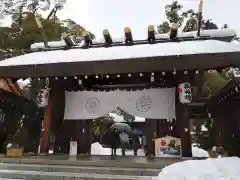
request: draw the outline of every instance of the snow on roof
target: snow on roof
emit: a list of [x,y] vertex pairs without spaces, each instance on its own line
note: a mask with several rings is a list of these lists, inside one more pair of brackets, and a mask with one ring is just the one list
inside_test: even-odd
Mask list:
[[234,40],[230,42],[236,44],[240,45],[240,42],[238,40]]
[[[203,37],[205,36],[210,37],[232,37],[236,36],[236,31],[232,29],[228,28],[229,29],[217,29],[207,30],[203,30],[200,32],[200,36]],[[196,37],[197,35],[197,31],[192,31],[190,32],[178,32],[178,35],[176,35],[180,38],[187,37]],[[170,37],[170,33],[166,33],[164,34],[157,34],[156,37],[158,39],[169,39]]]
[[240,46],[236,44],[230,43],[214,40],[199,40],[193,41],[172,42],[153,44],[148,44],[128,46],[118,46],[107,48],[104,47],[100,48],[78,49],[60,50],[39,52],[31,53],[7,59],[0,62],[0,66],[11,66],[26,65],[49,64],[59,63],[78,62],[101,61],[115,60],[126,59],[133,59],[155,57],[175,56],[201,54],[209,54],[231,52],[240,52]]
[[[216,37],[214,38],[223,37],[232,37],[236,36],[236,31],[232,29],[228,28],[229,29],[220,29],[206,30],[202,30],[200,36],[205,37],[203,36],[212,37]],[[48,42],[48,46],[52,48],[63,47],[67,46],[66,45],[65,41],[63,40],[59,41],[56,41]],[[191,37],[196,37],[197,33],[197,31],[185,32],[181,32],[179,31],[177,36],[180,38]],[[35,43],[31,45],[31,48],[32,50],[45,49],[45,46],[43,42],[39,42],[41,43]],[[156,39],[169,39],[170,37],[170,33],[166,33],[164,34],[157,34],[155,35]],[[113,44],[114,43],[124,43],[125,41],[125,36],[123,36],[118,38],[112,37]],[[94,44],[98,44],[105,43],[105,39],[102,37],[103,38],[93,39],[92,43]]]
[[[59,41],[52,41],[48,42],[48,46],[52,48],[65,47],[66,45],[65,41],[63,40]],[[32,50],[45,49],[45,46],[43,42],[38,42],[40,43],[35,43],[31,45],[30,49]]]
[[[114,113],[109,113],[109,115],[113,118],[115,122],[125,122],[125,121],[122,116],[119,115]],[[135,118],[134,122],[145,122],[145,118],[143,118],[135,116]]]
[[[216,29],[208,30],[204,30],[200,32],[200,36],[204,36],[217,37],[226,37],[230,36],[232,37],[236,36],[236,31],[232,29],[228,28],[226,29]],[[197,31],[192,31],[190,32],[186,32],[181,34],[181,37],[189,37],[193,36],[195,37],[197,33]]]

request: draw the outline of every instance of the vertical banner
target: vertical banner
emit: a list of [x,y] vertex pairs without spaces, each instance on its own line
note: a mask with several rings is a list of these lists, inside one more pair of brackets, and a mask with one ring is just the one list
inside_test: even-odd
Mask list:
[[156,139],[155,140],[155,156],[158,157],[170,157],[168,156],[175,157],[180,157],[182,156],[181,139],[179,138],[168,136]]
[[77,141],[70,141],[70,146],[69,155],[72,156],[76,156],[77,154]]

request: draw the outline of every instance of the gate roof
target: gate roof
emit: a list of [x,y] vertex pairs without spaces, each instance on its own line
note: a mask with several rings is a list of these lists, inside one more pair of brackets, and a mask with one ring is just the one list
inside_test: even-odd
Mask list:
[[216,40],[193,40],[191,41],[171,42],[167,42],[152,44],[143,44],[128,46],[124,45],[106,48],[107,47],[90,48],[86,49],[80,48],[65,49],[60,50],[36,52],[31,53],[7,59],[0,62],[0,77],[38,77],[61,76],[87,75],[124,73],[147,72],[182,70],[201,70],[223,68],[232,66],[239,61],[240,53],[240,45]]

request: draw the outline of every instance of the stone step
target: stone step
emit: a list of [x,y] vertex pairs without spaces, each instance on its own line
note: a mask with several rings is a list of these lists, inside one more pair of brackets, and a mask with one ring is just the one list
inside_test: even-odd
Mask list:
[[56,165],[49,165],[29,164],[0,164],[0,169],[3,170],[11,170],[30,171],[54,172],[63,172],[74,173],[103,174],[122,175],[141,176],[157,176],[157,174],[162,170],[160,169],[137,168],[128,168],[108,167],[100,167],[80,166],[76,166]]
[[73,158],[59,159],[50,159],[56,157],[43,157],[45,158],[37,157],[32,157],[24,158],[26,157],[23,158],[0,158],[0,163],[22,164],[29,164],[50,165],[55,165],[76,166],[80,166],[101,167],[107,167],[128,168],[136,168],[145,169],[143,168],[152,169],[161,169],[167,166],[177,162],[181,161],[181,159],[158,159],[146,161],[146,160],[142,161],[137,159],[133,161],[127,158],[123,159],[109,160],[93,160],[95,159],[87,160],[77,159]]
[[33,171],[29,171],[9,170],[0,170],[0,178],[15,178],[27,180],[60,180],[58,179],[64,180],[68,180],[72,179],[77,180],[122,180],[151,180],[155,179],[155,177],[149,176],[132,176],[120,175],[102,174],[98,174],[80,173],[76,173],[56,172],[51,172]]
[[25,180],[23,179],[18,179],[6,178],[0,178],[0,180]]

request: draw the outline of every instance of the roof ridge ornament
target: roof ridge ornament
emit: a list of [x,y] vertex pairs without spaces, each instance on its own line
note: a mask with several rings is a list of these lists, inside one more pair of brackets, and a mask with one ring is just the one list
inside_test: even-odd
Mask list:
[[151,45],[152,44],[156,43],[155,30],[153,25],[149,25],[148,28],[148,41]]
[[129,27],[125,27],[127,28],[124,28],[125,38],[125,43],[128,45],[133,45],[133,38],[131,30]]
[[178,31],[178,26],[179,28],[178,24],[174,23],[171,25],[170,32],[170,39],[174,41],[178,39],[177,35]]
[[65,32],[61,34],[61,38],[65,41],[67,47],[74,47],[72,46],[76,45],[74,41],[70,35],[67,33]]
[[[125,34],[125,39],[121,42],[117,42],[112,39],[110,33],[107,29],[103,30],[103,35],[105,35],[104,39],[99,42],[94,42],[89,35],[88,32],[84,32],[82,37],[82,41],[79,43],[75,42],[74,36],[72,36],[66,33],[62,35],[62,41],[56,41],[48,42],[48,48],[45,47],[43,42],[37,43],[32,44],[30,50],[26,49],[24,50],[25,52],[38,51],[42,51],[63,50],[69,47],[79,49],[89,48],[89,47],[93,48],[106,47],[106,42],[111,47],[129,45],[153,44],[154,36],[156,41],[155,44],[159,43],[172,42],[172,39],[177,38],[178,38],[178,42],[185,41],[209,40],[217,40],[229,42],[236,36],[236,31],[230,28],[226,29],[201,30],[201,36],[196,38],[197,31],[186,32],[182,33],[178,33],[175,25],[172,25],[171,36],[171,40],[168,34],[156,34],[153,30],[154,27],[151,24],[148,28],[148,37],[144,40],[136,40],[134,41],[132,36],[131,29],[127,27],[124,32]],[[70,37],[70,40],[65,39]]]
[[110,46],[113,42],[113,41],[109,32],[108,29],[104,29],[103,31],[103,35],[105,40],[105,44],[108,46]]
[[90,36],[89,37],[89,32],[85,31],[84,30],[82,34],[84,42],[84,46],[82,47],[87,48],[91,47],[92,43],[92,40]]

